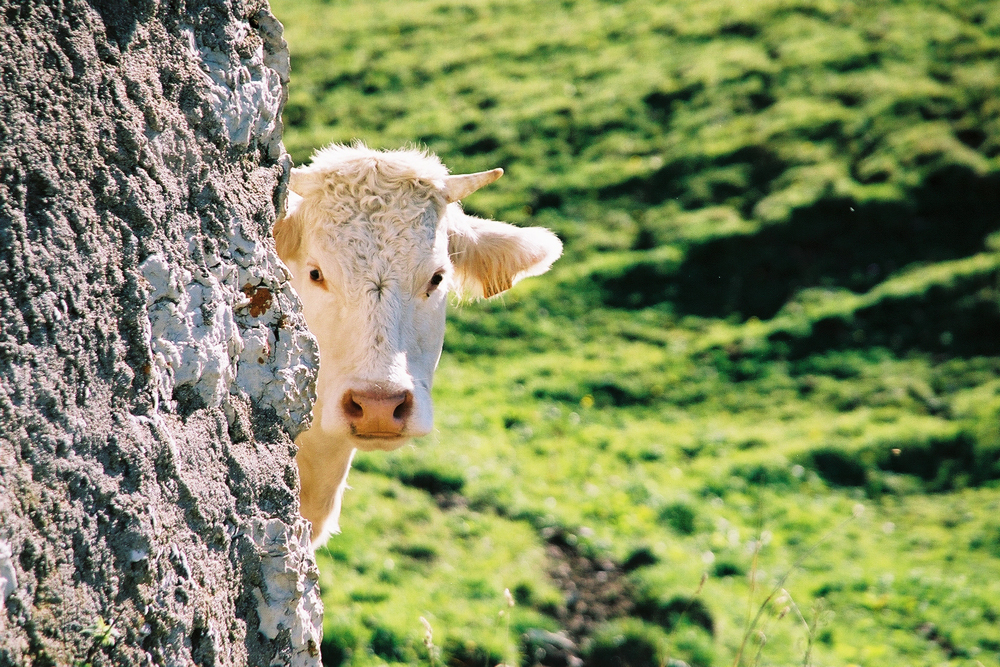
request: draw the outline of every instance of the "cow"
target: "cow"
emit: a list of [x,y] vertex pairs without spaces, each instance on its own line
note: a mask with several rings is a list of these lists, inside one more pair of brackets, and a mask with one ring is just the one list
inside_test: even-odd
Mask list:
[[359,144],[331,145],[316,152],[308,166],[292,169],[286,211],[273,228],[277,253],[291,274],[291,284],[299,296],[307,326],[318,341],[320,360],[311,426],[297,437],[301,515],[311,523],[314,548],[338,531],[342,499],[355,450],[395,450],[414,437],[430,434],[433,424],[431,385],[443,347],[447,294],[454,291],[472,298],[489,298],[512,287],[521,278],[545,273],[562,252],[562,244],[552,231],[535,227],[523,228],[465,214],[459,200],[500,177],[503,169],[453,176],[437,157],[421,149],[375,150]]

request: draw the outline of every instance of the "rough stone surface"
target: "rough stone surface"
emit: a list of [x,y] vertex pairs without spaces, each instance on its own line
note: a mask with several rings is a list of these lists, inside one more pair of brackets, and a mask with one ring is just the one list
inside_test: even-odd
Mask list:
[[280,117],[289,65],[280,27],[263,0],[0,0],[0,624],[0,665],[317,665],[321,614],[316,571],[298,514],[292,439],[309,420],[317,353],[269,237],[291,165],[282,147]]

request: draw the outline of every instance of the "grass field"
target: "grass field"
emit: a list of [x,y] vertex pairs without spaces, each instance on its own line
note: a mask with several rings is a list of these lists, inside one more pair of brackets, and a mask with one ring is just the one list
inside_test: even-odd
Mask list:
[[[551,227],[565,240],[566,254],[549,275],[523,283],[499,300],[454,306],[435,388],[437,432],[398,453],[358,455],[339,535],[318,553],[326,607],[325,664],[556,665],[567,656],[551,633],[563,631],[587,665],[887,665],[1000,665],[1000,105],[1000,4],[974,0],[839,2],[812,0],[725,1],[368,1],[275,0],[272,8],[285,25],[293,62],[284,142],[298,164],[324,143],[360,138],[375,146],[425,145],[457,173],[503,166],[507,176],[467,200],[466,209],[505,221]],[[433,628],[430,649],[420,616]]]

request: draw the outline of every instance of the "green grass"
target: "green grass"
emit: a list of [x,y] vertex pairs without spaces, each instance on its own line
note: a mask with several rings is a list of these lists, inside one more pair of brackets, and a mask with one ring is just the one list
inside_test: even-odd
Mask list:
[[[344,505],[343,532],[318,553],[326,607],[325,664],[430,663],[421,615],[433,626],[436,665],[532,664],[521,638],[560,629],[568,602],[546,542],[561,540],[581,557],[618,564],[632,610],[587,631],[579,651],[588,664],[729,664],[813,665],[1000,665],[1000,253],[1000,10],[993,1],[873,2],[682,0],[496,2],[280,0],[271,4],[286,26],[293,67],[284,141],[298,164],[323,143],[360,138],[375,146],[426,145],[457,173],[503,166],[507,176],[466,201],[467,210],[520,224],[548,225],[565,240],[566,254],[549,275],[523,283],[499,300],[454,306],[435,388],[437,432],[395,454],[359,454]],[[756,626],[749,621],[780,582]],[[504,588],[518,599],[507,608]]]

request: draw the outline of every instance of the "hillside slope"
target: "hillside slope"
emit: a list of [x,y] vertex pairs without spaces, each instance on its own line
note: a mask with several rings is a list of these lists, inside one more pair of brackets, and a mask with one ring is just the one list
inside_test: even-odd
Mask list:
[[[965,664],[998,665],[1000,561],[1000,426],[1000,10],[994,2],[650,1],[293,3],[281,0],[273,8],[287,26],[293,68],[285,143],[299,163],[324,142],[361,139],[378,146],[424,143],[457,172],[502,166],[508,175],[466,202],[471,211],[505,220],[550,226],[566,241],[567,253],[549,276],[522,284],[498,302],[458,305],[451,316],[436,392],[439,434],[399,454],[360,457],[344,513],[345,533],[330,542],[325,562],[328,663],[426,662],[419,615],[429,619],[449,664],[558,662],[550,631],[565,630],[589,664],[662,664],[675,657],[693,664]],[[518,606],[506,608],[502,589],[514,591]]]

